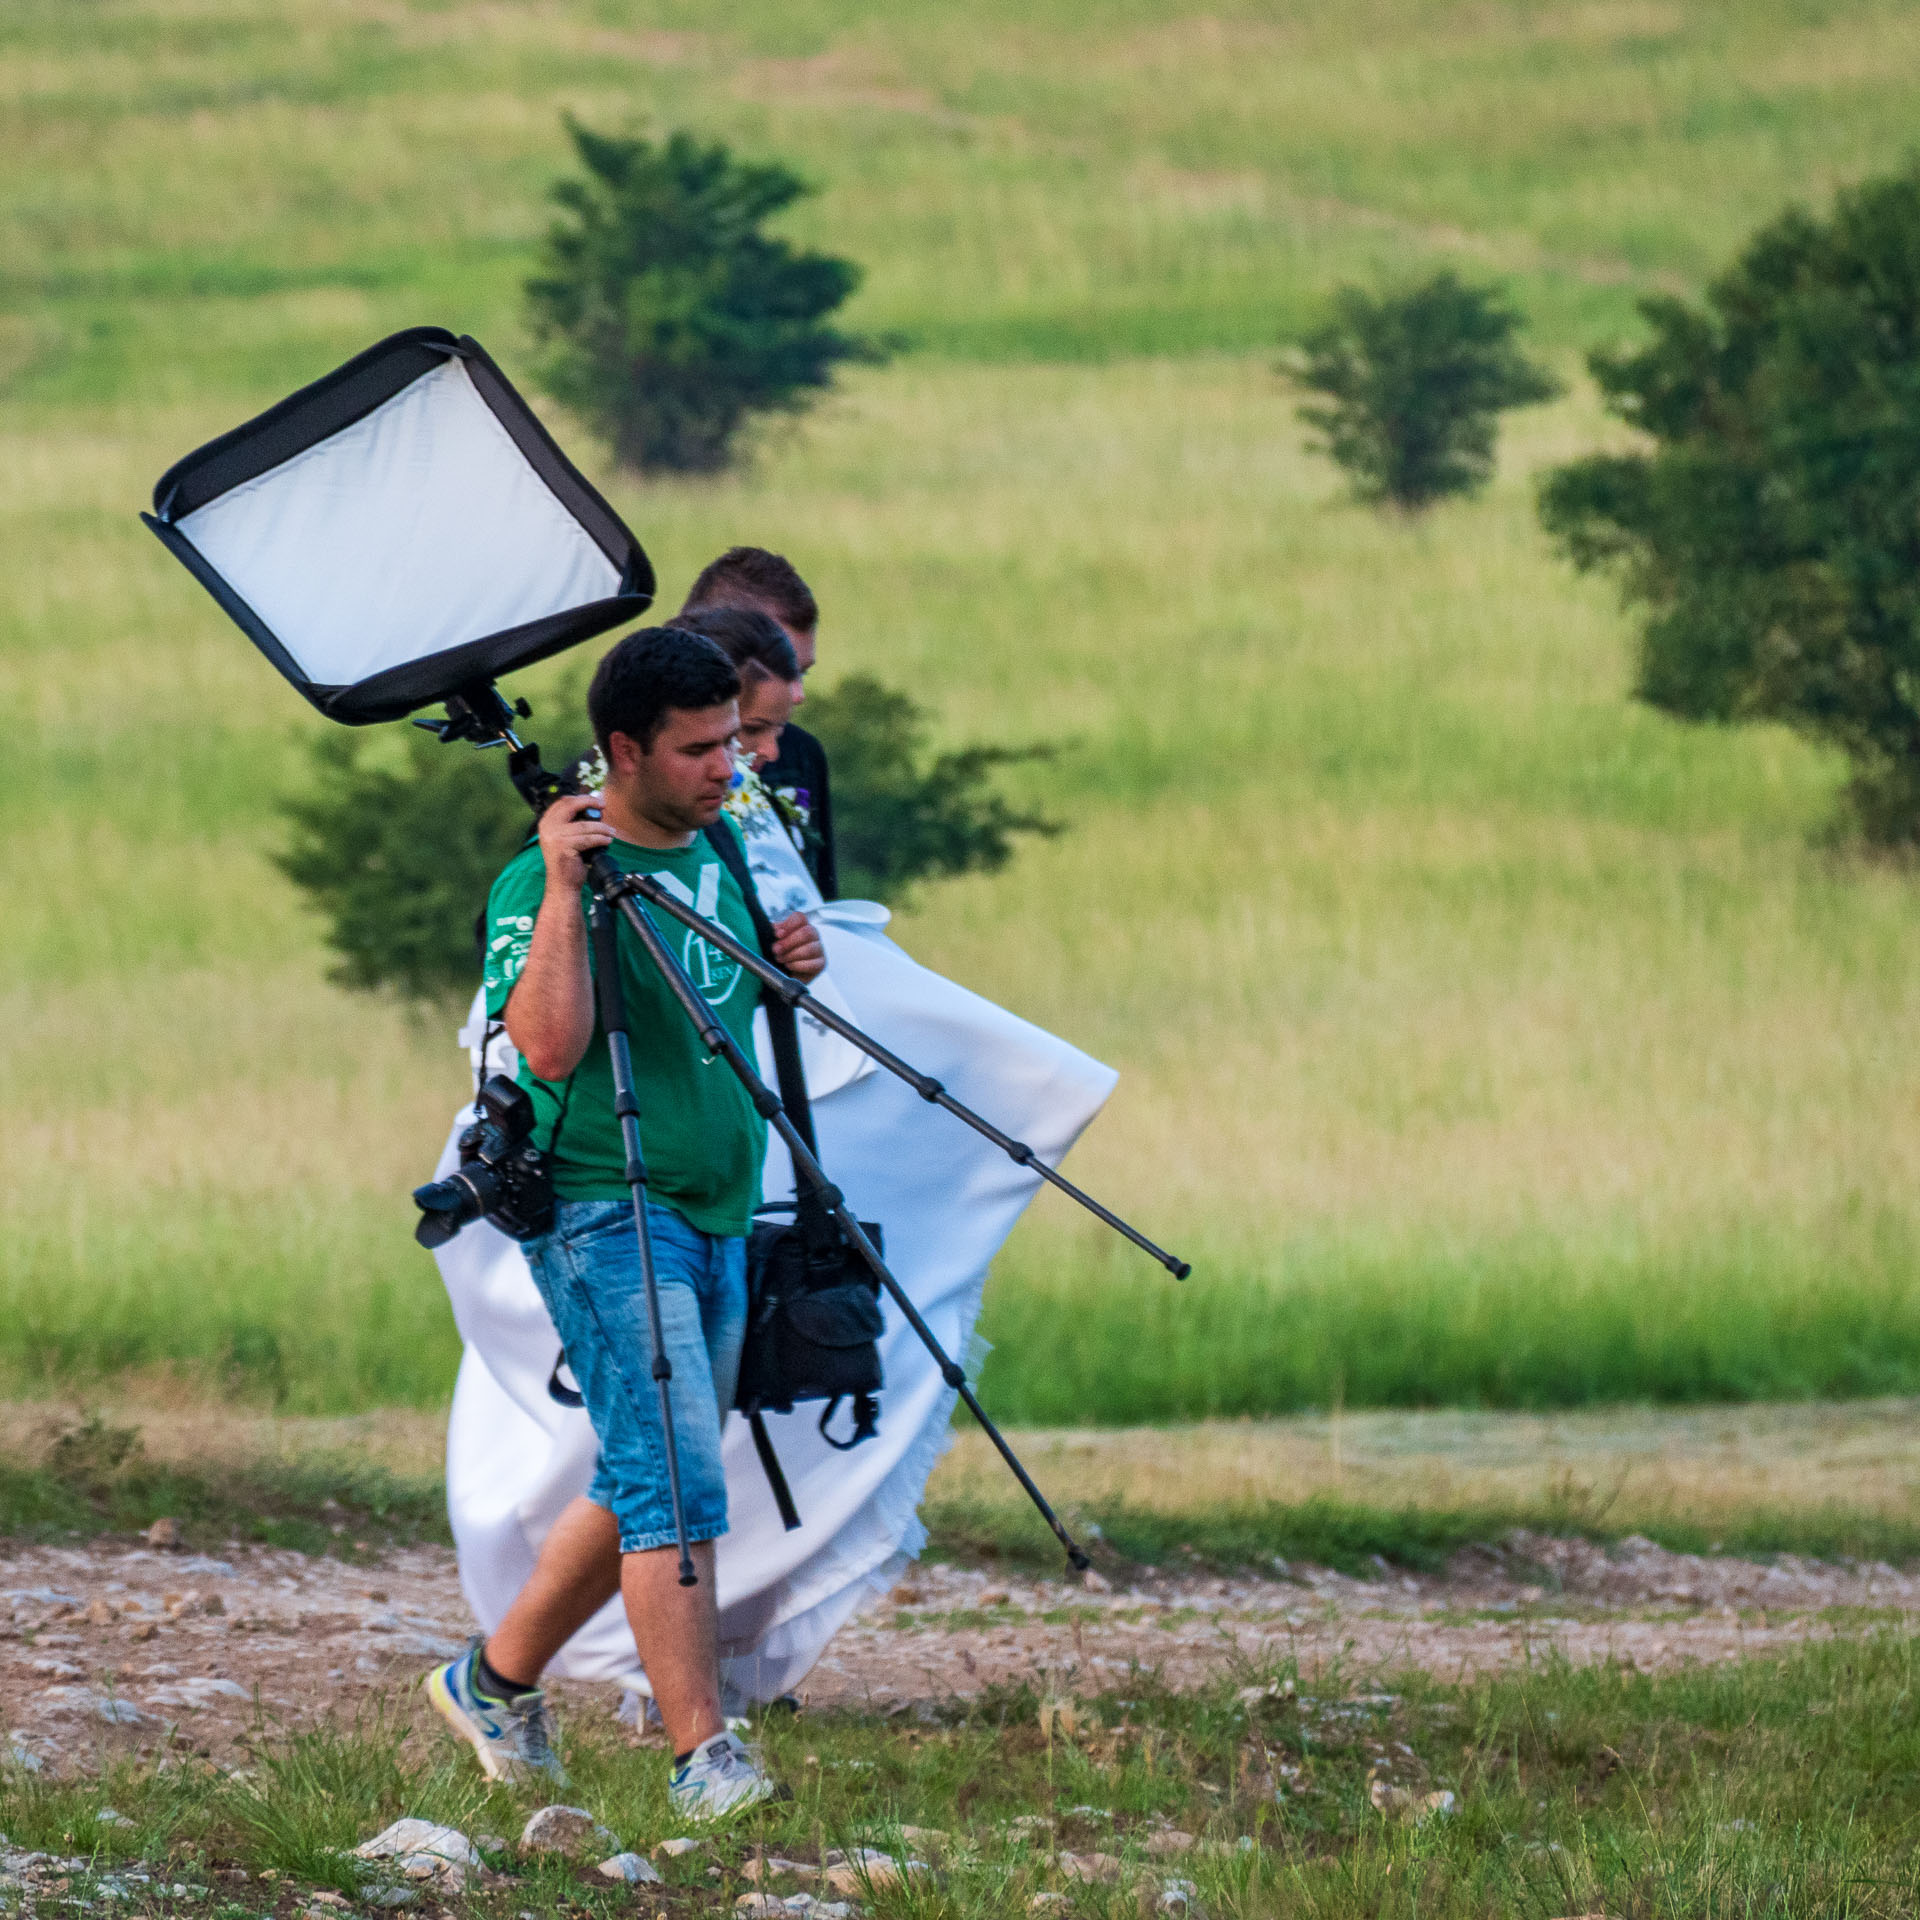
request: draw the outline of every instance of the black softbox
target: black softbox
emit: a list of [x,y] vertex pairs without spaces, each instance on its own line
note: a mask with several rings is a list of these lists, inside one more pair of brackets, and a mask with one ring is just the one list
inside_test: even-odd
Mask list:
[[147,524],[298,691],[332,719],[354,724],[390,720],[558,652],[635,617],[651,604],[655,577],[639,542],[565,455],[477,341],[425,326],[394,334],[270,409],[179,460],[158,482]]

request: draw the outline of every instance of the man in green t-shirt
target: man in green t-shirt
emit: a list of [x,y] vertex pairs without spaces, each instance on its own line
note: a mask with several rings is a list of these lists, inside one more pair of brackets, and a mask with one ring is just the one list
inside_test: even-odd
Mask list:
[[[619,930],[620,968],[648,1178],[648,1208],[687,1526],[700,1580],[681,1588],[639,1258],[606,1037],[597,1022],[586,918],[585,859],[604,848],[623,869],[645,872],[751,947],[754,925],[732,874],[704,839],[732,786],[739,676],[712,641],[668,627],[630,633],[602,661],[588,693],[589,712],[608,771],[603,795],[562,798],[542,816],[538,838],[500,874],[488,905],[487,1006],[519,1050],[557,1200],[553,1230],[525,1245],[530,1268],[563,1342],[601,1448],[592,1484],[554,1523],[529,1582],[485,1645],[427,1676],[433,1704],[471,1742],[491,1777],[559,1771],[547,1740],[539,1674],[565,1643],[618,1589],[676,1759],[669,1797],[681,1818],[720,1818],[776,1791],[751,1750],[726,1730],[720,1702],[712,1541],[727,1528],[719,1439],[737,1373],[746,1317],[745,1237],[758,1197],[766,1127],[725,1063],[712,1059],[629,929]],[[678,923],[642,904],[708,1004],[750,1056],[758,981]],[[776,926],[774,959],[794,976],[811,980],[826,964],[817,933],[798,913]]]

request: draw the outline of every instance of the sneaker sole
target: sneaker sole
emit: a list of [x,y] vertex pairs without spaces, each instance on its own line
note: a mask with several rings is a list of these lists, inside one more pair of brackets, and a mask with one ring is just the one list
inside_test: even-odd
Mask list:
[[462,1707],[446,1682],[444,1669],[435,1669],[427,1675],[424,1684],[432,1705],[453,1730],[468,1742],[473,1749],[486,1776],[491,1780],[517,1784],[524,1778],[525,1770],[518,1763],[502,1759],[483,1729]]

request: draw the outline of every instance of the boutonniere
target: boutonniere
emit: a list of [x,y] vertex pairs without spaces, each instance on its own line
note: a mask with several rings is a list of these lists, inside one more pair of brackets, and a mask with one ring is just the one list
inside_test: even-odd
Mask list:
[[804,830],[810,822],[811,813],[809,789],[797,787],[764,788],[770,803],[786,825],[797,831]]

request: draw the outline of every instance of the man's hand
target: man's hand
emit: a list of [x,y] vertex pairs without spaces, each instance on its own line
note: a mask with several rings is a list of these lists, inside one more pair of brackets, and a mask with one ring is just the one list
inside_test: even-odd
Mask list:
[[551,1083],[566,1079],[583,1059],[594,1033],[594,1009],[580,891],[586,879],[585,859],[614,838],[606,822],[581,817],[600,800],[598,795],[568,795],[552,803],[540,818],[538,835],[546,872],[544,893],[523,969],[504,1010],[508,1035],[536,1076]]
[[818,932],[804,912],[794,912],[774,927],[774,960],[785,972],[802,981],[810,981],[824,971],[826,964],[824,949]]
[[584,819],[582,814],[601,805],[600,794],[568,795],[553,802],[541,816],[537,835],[544,859],[548,890],[575,895],[586,882],[586,859],[613,841],[613,829],[602,819]]

